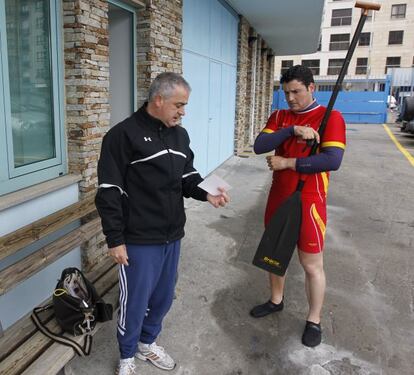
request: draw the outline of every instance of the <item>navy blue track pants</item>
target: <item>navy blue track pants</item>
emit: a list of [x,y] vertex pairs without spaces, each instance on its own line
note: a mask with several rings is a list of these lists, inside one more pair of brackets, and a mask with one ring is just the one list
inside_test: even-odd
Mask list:
[[149,344],[154,342],[161,330],[163,319],[169,310],[173,300],[176,277],[180,251],[180,240],[168,244],[158,245],[127,245],[128,260],[129,266],[119,266],[120,306],[118,317],[118,330],[117,334],[121,359],[134,357],[137,350],[138,341]]

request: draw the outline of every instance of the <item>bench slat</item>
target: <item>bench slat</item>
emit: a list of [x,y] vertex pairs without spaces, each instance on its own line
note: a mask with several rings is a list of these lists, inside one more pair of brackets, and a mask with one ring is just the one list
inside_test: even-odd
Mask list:
[[[38,331],[25,342],[24,342],[13,352],[0,363],[0,374],[5,375],[14,375],[21,374],[27,366],[34,362],[39,355],[39,352],[42,352],[52,345],[52,341],[47,337]],[[59,332],[57,321],[53,320],[46,325],[51,330],[55,332]]]
[[0,295],[3,295],[21,282],[27,279],[75,248],[99,233],[101,230],[100,218],[95,218],[94,220],[75,229],[59,239],[45,246],[34,253],[6,268],[0,272]]
[[[33,335],[34,335],[37,329],[30,317],[30,313],[8,329],[7,329],[4,335],[0,340],[0,362],[9,355],[20,346]],[[43,321],[47,322],[51,320],[53,315],[53,311],[49,310],[43,314]],[[44,305],[45,304],[49,301],[45,301]]]
[[94,198],[92,195],[91,197],[87,198],[58,211],[39,220],[4,236],[0,237],[0,260],[3,259],[21,249],[54,232],[70,223],[87,215],[95,211]]
[[[0,362],[0,374],[5,375],[19,375],[35,362],[40,357],[49,350],[49,348],[55,344],[63,347],[65,350],[73,353],[73,349],[55,343],[50,339],[38,331],[36,329],[32,322],[30,321],[35,333],[20,345]],[[94,284],[99,294],[105,297],[104,298],[105,302],[109,303],[106,297],[106,293],[112,289],[117,289],[117,285],[118,267],[115,265],[101,277]],[[54,332],[60,332],[56,321],[53,318],[47,325],[48,328]],[[31,374],[42,374],[45,372],[31,372]],[[61,368],[67,363],[61,361]],[[9,335],[7,340],[10,340]],[[3,339],[0,340],[2,343]]]
[[[36,332],[36,328],[31,320],[29,313],[5,331],[4,336],[0,338],[0,361],[17,348],[20,344],[26,340]],[[109,272],[111,268],[116,267],[112,259],[108,257],[102,261],[89,272],[84,275],[95,285],[99,279],[105,276],[107,272]],[[43,318],[45,322],[49,321],[52,317],[53,313],[51,310],[44,313]],[[48,299],[39,305],[43,305],[50,303],[51,299]]]
[[[69,347],[66,347],[57,343],[53,343],[45,352],[22,373],[22,375],[32,375],[36,374],[49,375],[55,375],[76,355],[73,349]],[[118,298],[118,287],[114,286],[110,292],[105,296],[105,300],[107,303],[111,303],[116,306]],[[93,331],[93,336],[102,327],[104,323],[98,323]],[[83,345],[83,337],[70,337],[79,343]],[[93,351],[93,344],[92,349]]]

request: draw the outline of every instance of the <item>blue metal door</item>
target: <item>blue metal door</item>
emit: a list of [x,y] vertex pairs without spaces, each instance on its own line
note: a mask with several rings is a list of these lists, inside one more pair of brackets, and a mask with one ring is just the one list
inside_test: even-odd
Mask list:
[[207,162],[208,148],[206,142],[208,135],[208,126],[209,110],[208,106],[209,96],[209,74],[199,74],[199,72],[209,72],[209,59],[193,53],[184,51],[183,56],[183,64],[185,67],[185,77],[189,82],[192,89],[188,105],[186,110],[186,114],[183,119],[183,124],[190,136],[192,150],[195,154],[195,166],[201,174],[205,174],[207,170]]
[[236,84],[237,54],[238,16],[226,4],[218,0],[192,0],[184,2],[183,13],[183,72],[192,89],[186,115],[183,119],[183,124],[189,133],[193,150],[195,154],[195,165],[201,174],[205,176],[233,154],[234,139],[235,106]]
[[225,160],[232,156],[234,151],[234,128],[236,103],[235,99],[237,76],[236,69],[229,65],[223,64],[222,67],[221,92],[222,93],[221,100],[221,111],[220,144],[220,160]]
[[207,145],[208,149],[207,160],[207,170],[210,171],[220,164],[220,150],[221,116],[221,79],[222,81],[221,72],[221,64],[210,60],[209,98],[208,107],[209,107],[208,130],[208,134]]

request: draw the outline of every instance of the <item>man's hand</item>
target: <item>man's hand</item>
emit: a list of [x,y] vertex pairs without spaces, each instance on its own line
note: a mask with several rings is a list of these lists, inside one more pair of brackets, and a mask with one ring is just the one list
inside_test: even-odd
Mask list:
[[207,196],[207,198],[208,202],[216,208],[220,207],[220,206],[224,207],[230,200],[230,198],[228,194],[226,193],[225,189],[219,188],[219,191],[222,193],[219,195],[214,196],[208,193]]
[[311,140],[315,139],[317,143],[320,143],[320,137],[318,132],[312,128],[311,127],[295,125],[294,128],[294,132],[295,136],[296,136],[303,140]]
[[267,156],[266,158],[269,169],[273,171],[278,171],[286,169],[290,169],[295,170],[296,168],[296,158],[286,158],[279,156]]
[[126,247],[124,244],[111,248],[108,249],[109,254],[113,259],[115,262],[121,265],[129,265],[128,261],[128,257],[126,249]]

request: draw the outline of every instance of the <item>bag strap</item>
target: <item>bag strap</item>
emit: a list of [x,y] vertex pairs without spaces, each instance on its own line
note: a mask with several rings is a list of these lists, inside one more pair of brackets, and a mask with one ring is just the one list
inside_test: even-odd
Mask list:
[[72,348],[78,355],[82,357],[87,356],[90,354],[92,346],[93,338],[91,334],[87,334],[85,335],[83,347],[75,341],[61,334],[56,334],[49,330],[42,321],[39,316],[39,313],[46,311],[53,308],[53,302],[44,306],[36,307],[31,314],[31,318],[34,323],[39,330],[45,335],[51,339],[59,343]]

